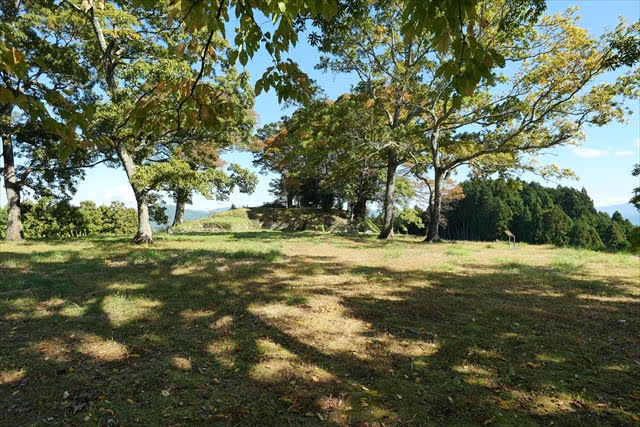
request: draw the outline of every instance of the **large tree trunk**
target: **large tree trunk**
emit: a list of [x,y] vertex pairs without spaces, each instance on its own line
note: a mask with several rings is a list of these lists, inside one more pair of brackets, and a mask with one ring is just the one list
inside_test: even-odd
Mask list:
[[442,187],[443,171],[436,169],[434,178],[434,182],[432,190],[432,195],[430,195],[430,218],[429,225],[427,231],[426,242],[436,242],[440,241],[439,230],[441,215]]
[[185,211],[185,207],[187,198],[183,191],[178,190],[176,193],[176,208],[173,222],[171,227],[174,227],[184,222]]
[[138,225],[136,234],[132,240],[133,244],[151,243],[153,242],[152,235],[152,231],[149,220],[148,197],[148,191],[140,188],[132,182],[132,178],[136,171],[136,166],[130,154],[121,144],[116,144],[116,150],[119,158],[125,170],[136,199],[138,215]]
[[352,207],[352,212],[353,220],[357,222],[364,221],[366,214],[366,208],[367,198],[365,192],[361,191],[358,195],[356,200]]
[[136,191],[135,187],[132,184],[136,198],[138,213],[138,227],[137,232],[132,241],[133,244],[153,243],[152,235],[152,231],[149,220],[149,212],[147,200],[148,196],[148,191]]
[[378,238],[381,239],[393,238],[393,225],[394,203],[395,180],[396,172],[398,166],[396,152],[391,151],[388,157],[387,172],[384,205],[383,207],[384,211],[384,225]]
[[14,156],[11,135],[3,132],[2,137],[4,169],[4,181],[8,204],[8,223],[6,233],[5,240],[10,241],[19,241],[24,239],[21,212],[21,206],[20,187],[15,172]]

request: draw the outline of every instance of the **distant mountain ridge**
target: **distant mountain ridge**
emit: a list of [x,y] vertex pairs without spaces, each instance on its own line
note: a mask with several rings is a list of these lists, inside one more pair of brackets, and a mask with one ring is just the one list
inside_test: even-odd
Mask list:
[[[208,217],[215,213],[224,211],[229,210],[229,207],[224,207],[211,210],[205,210],[185,209],[185,221],[190,221]],[[175,205],[160,205],[164,207],[166,213],[169,220],[169,226],[173,221],[175,215],[176,207]],[[152,221],[151,223],[152,229],[156,230],[164,228],[166,225],[158,224]]]
[[627,204],[622,204],[606,206],[596,207],[596,211],[604,212],[611,215],[617,211],[626,219],[630,221],[635,225],[640,226],[640,213],[635,207],[635,206],[629,203],[625,203]]

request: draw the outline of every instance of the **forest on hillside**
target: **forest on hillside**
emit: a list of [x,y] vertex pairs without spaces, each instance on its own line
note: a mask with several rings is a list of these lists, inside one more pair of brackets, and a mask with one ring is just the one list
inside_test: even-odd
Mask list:
[[[584,189],[580,190],[569,187],[548,188],[534,182],[495,180],[471,180],[460,183],[462,194],[446,208],[443,220],[440,225],[442,234],[445,238],[455,240],[474,240],[487,241],[499,239],[506,240],[505,229],[514,233],[518,241],[536,244],[549,244],[600,249],[620,250],[639,246],[640,230],[616,211],[612,216],[596,210],[592,200]],[[406,214],[401,217],[416,218],[400,224],[411,234],[424,235],[429,212],[417,206],[407,209],[416,215]]]

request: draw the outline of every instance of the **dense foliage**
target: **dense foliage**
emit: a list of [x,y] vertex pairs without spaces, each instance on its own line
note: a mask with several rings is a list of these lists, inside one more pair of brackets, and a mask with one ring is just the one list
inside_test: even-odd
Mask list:
[[[446,215],[447,221],[441,228],[442,235],[451,239],[488,241],[506,238],[503,230],[508,229],[516,235],[518,241],[536,244],[547,244],[617,250],[629,248],[639,227],[634,227],[630,221],[625,219],[617,212],[611,217],[605,213],[597,212],[591,199],[584,189],[581,191],[568,187],[547,188],[537,183],[528,183],[520,181],[490,180],[470,180],[460,183],[465,196],[454,204]],[[409,231],[418,234],[424,233],[425,229],[414,225],[409,227]],[[418,209],[423,218],[429,214]]]
[[[28,201],[22,203],[23,220],[25,237],[32,238],[55,237],[70,237],[105,234],[126,235],[134,233],[137,226],[137,215],[135,208],[127,208],[123,203],[114,201],[108,206],[99,206],[91,201],[83,201],[77,207],[65,200],[57,201],[51,198],[43,197],[36,202]],[[3,208],[0,212],[0,232],[4,234],[7,215],[7,210]]]

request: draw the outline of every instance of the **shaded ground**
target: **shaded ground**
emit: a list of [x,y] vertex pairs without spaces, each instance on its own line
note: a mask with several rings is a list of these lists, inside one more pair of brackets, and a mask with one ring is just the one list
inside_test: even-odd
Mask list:
[[160,237],[152,247],[133,247],[123,239],[96,239],[0,244],[0,425],[81,423],[267,425],[445,425],[637,425],[640,421],[640,265],[638,257],[527,245],[511,251],[506,244],[465,243],[426,246],[412,239],[381,242],[373,238],[306,233],[252,232]]

